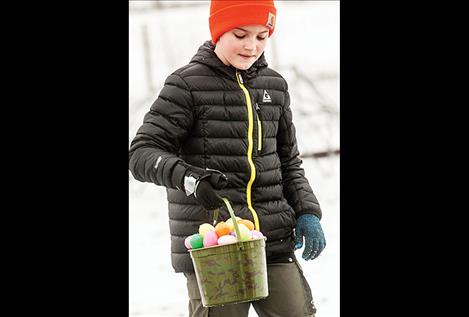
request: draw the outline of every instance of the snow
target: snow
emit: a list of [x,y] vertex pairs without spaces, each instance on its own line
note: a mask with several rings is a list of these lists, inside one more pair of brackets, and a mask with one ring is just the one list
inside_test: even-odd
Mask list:
[[[297,130],[298,143],[301,154],[340,148],[339,134],[339,1],[276,1],[278,16],[276,30],[266,50],[266,57],[270,65],[284,76],[289,84],[294,122]],[[134,136],[152,102],[156,99],[165,79],[171,72],[187,63],[202,43],[210,37],[207,22],[209,2],[202,2],[196,6],[175,8],[158,11],[148,9],[146,2],[132,1],[129,8],[144,6],[145,10],[130,10],[129,22],[129,143]],[[129,316],[151,317],[166,317],[187,316],[188,301],[185,276],[173,272],[170,260],[170,241],[166,195],[165,188],[134,180],[129,171]],[[315,317],[338,317],[340,310],[339,302],[340,220],[339,206],[340,156],[320,159],[304,158],[303,163],[307,178],[320,202],[323,212],[322,226],[327,240],[327,247],[317,259],[307,262],[301,259],[301,250],[295,251],[310,285],[318,311]],[[148,75],[145,71],[143,32],[147,27],[153,86],[148,85]],[[292,67],[311,80],[302,80]],[[249,316],[258,316],[252,308]]]

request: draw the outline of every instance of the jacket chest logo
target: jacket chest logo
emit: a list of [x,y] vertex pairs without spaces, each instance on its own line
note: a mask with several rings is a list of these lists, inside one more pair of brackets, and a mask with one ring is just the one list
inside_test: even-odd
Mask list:
[[270,103],[272,102],[271,96],[268,94],[267,90],[264,90],[262,102],[265,103],[267,102]]

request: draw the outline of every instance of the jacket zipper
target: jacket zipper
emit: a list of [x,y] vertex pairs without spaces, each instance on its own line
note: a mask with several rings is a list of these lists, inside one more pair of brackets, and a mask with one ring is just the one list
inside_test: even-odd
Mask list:
[[257,102],[256,103],[256,112],[257,116],[258,132],[258,151],[261,151],[262,149],[262,135],[263,137],[262,130],[262,124],[261,120],[259,116],[260,108]]
[[247,185],[246,191],[247,201],[248,207],[252,214],[255,226],[256,229],[260,231],[259,221],[256,213],[252,205],[252,200],[251,195],[252,185],[255,179],[256,175],[256,171],[255,166],[253,162],[252,156],[253,150],[253,137],[254,123],[252,106],[251,99],[249,93],[244,84],[241,74],[236,70],[236,78],[238,83],[240,87],[243,91],[245,95],[248,113],[248,150],[247,154],[248,160],[251,170],[251,174],[250,179]]

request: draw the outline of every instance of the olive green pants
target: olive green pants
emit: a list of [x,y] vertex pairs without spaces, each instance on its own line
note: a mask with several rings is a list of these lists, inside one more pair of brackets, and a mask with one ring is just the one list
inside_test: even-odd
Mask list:
[[285,263],[271,264],[267,266],[269,293],[268,297],[258,301],[205,308],[202,304],[197,282],[194,273],[184,273],[187,279],[187,285],[189,297],[189,317],[248,317],[248,313],[251,303],[259,317],[314,317],[316,310],[313,301],[311,290],[308,283],[304,277],[302,267],[296,262],[291,263]]

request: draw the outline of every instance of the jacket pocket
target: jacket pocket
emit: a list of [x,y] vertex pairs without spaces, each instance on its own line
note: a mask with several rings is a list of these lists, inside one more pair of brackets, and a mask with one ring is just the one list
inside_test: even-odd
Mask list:
[[258,145],[257,150],[259,154],[262,150],[263,137],[262,126],[262,121],[260,117],[260,108],[257,102],[256,102],[255,106],[257,122],[258,140]]

